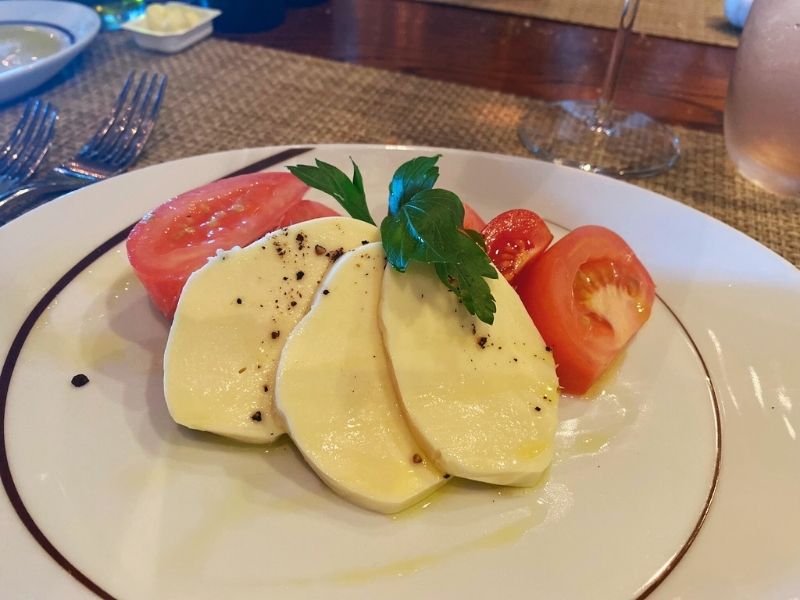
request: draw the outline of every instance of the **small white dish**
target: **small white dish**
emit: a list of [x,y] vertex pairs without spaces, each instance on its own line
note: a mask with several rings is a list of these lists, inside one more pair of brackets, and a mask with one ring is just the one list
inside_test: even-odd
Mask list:
[[[200,15],[201,19],[196,25],[188,29],[175,32],[171,31],[167,32],[153,30],[148,27],[146,16],[125,23],[122,28],[133,33],[134,41],[140,46],[146,49],[166,53],[177,53],[206,38],[212,33],[213,28],[212,21],[221,14],[220,10],[203,8],[185,5]],[[171,2],[167,5],[180,4],[184,3]]]
[[23,95],[51,78],[82,51],[94,39],[100,28],[100,20],[96,12],[90,8],[76,3],[48,0],[5,0],[0,3],[0,28],[5,29],[7,37],[4,47],[0,47],[0,62],[10,60],[11,54],[19,49],[22,44],[14,43],[13,36],[23,31],[36,34],[46,33],[52,42],[60,46],[56,51],[40,57],[33,55],[23,57],[16,66],[0,71],[0,102],[5,102]]

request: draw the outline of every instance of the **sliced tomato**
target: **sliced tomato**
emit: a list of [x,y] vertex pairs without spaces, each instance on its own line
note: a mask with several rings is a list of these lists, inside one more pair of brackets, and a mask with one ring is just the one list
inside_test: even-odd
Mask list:
[[546,251],[523,272],[518,282],[517,289],[536,326],[553,352],[560,384],[568,392],[578,394],[585,393],[615,359],[649,317],[655,294],[655,286],[648,272],[623,239],[612,231],[599,226],[584,226],[572,231]]
[[518,275],[526,265],[545,250],[552,240],[553,236],[546,224],[535,212],[525,209],[513,209],[500,214],[490,221],[483,230],[487,252],[494,265],[507,280],[513,284]]
[[461,201],[465,212],[463,227],[465,229],[471,229],[480,232],[483,230],[486,224],[477,212],[469,205],[465,202]]
[[281,218],[278,227],[286,227],[290,225],[322,217],[341,216],[338,212],[321,203],[311,200],[303,200],[288,209]]
[[204,264],[217,250],[246,245],[278,227],[282,216],[294,205],[300,202],[308,187],[290,173],[273,172],[243,175],[210,183],[173,198],[146,215],[133,229],[127,240],[127,250],[130,263],[146,288],[157,308],[169,318],[173,314],[182,288],[189,275]]

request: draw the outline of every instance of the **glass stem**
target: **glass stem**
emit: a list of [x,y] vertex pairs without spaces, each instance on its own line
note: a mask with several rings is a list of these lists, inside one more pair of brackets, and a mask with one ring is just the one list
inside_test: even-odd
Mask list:
[[607,129],[611,127],[611,120],[612,104],[618,82],[621,64],[629,32],[632,28],[638,9],[640,0],[624,0],[624,3],[609,62],[605,73],[602,91],[597,103],[597,108],[595,114],[595,127],[599,129]]

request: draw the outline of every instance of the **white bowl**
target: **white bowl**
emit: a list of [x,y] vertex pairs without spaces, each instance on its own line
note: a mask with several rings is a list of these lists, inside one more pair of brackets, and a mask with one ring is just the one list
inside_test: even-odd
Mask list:
[[[212,20],[221,14],[221,10],[201,8],[194,6],[188,7],[200,15],[201,19],[194,27],[185,30],[174,32],[165,32],[153,30],[148,27],[146,16],[124,23],[121,28],[132,32],[135,42],[142,47],[147,49],[165,53],[174,53],[179,52],[209,36],[213,29]],[[171,2],[167,4],[181,4],[176,2]]]
[[51,0],[5,0],[0,3],[0,25],[27,25],[59,32],[65,40],[64,46],[55,53],[0,73],[0,102],[5,102],[23,95],[51,78],[76,56],[94,39],[100,28],[100,19],[96,12],[90,8],[77,3]]

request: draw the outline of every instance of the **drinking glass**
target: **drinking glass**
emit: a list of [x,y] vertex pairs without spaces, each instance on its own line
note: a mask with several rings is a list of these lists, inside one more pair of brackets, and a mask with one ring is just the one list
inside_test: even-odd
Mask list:
[[800,194],[800,0],[755,0],[742,34],[729,87],[724,117],[724,133],[728,154],[740,172],[746,177],[769,191],[790,195]]
[[672,129],[639,112],[627,112],[614,108],[613,101],[626,42],[638,11],[639,0],[624,0],[623,7],[600,97],[595,101],[568,100],[545,104],[529,112],[519,124],[518,133],[523,144],[537,157],[551,162],[578,167],[583,170],[619,177],[636,177],[653,175],[668,169],[674,165],[680,154],[679,138]]

